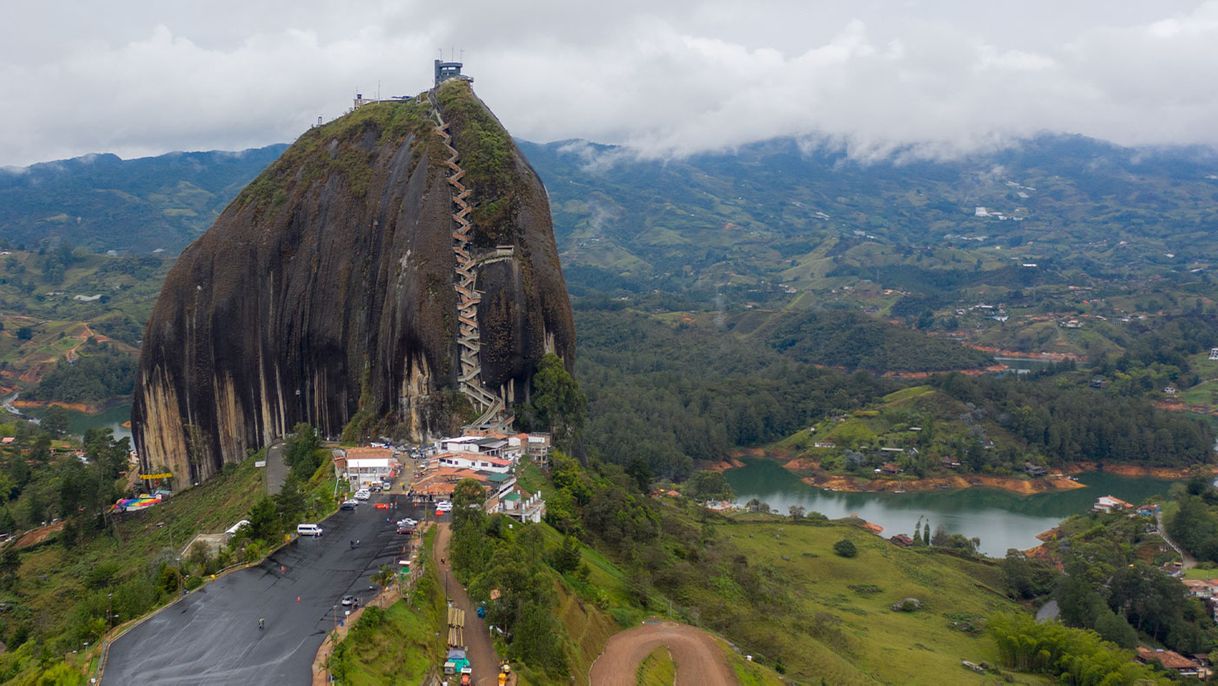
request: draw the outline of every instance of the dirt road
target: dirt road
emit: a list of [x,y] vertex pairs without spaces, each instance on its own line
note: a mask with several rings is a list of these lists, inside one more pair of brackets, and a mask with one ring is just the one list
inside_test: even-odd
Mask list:
[[497,684],[500,661],[491,643],[488,630],[484,621],[477,616],[476,611],[464,588],[451,572],[451,564],[448,558],[448,551],[451,535],[450,524],[446,522],[437,524],[437,535],[434,545],[433,556],[438,557],[437,562],[446,593],[455,607],[465,610],[465,618],[464,637],[467,644],[466,649],[473,671],[472,675],[475,686],[493,686]]
[[661,644],[668,648],[677,667],[676,686],[732,686],[737,683],[720,646],[710,634],[690,626],[671,622],[646,623],[639,627],[618,633],[611,637],[605,649],[592,666],[589,679],[592,686],[635,686],[639,663]]

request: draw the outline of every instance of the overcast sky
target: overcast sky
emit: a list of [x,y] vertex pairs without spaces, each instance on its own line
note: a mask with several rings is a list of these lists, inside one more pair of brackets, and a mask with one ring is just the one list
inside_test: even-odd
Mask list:
[[0,0],[5,5],[0,30],[0,166],[111,151],[129,157],[186,149],[238,149],[292,140],[317,117],[341,115],[355,91],[390,96],[428,88],[439,47],[460,49],[477,91],[514,135],[536,141],[578,138],[637,146],[649,154],[667,155],[722,148],[779,135],[822,135],[844,143],[857,156],[883,155],[897,146],[945,156],[1044,131],[1080,133],[1125,144],[1218,144],[1218,2],[1086,0],[1004,3],[971,0],[723,1],[459,0],[455,2],[275,0],[52,1],[35,3]]

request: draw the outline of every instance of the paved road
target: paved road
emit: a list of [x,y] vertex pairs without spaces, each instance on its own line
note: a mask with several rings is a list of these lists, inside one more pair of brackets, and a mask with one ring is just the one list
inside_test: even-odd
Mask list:
[[[310,684],[312,660],[326,633],[342,615],[342,607],[335,608],[344,594],[353,593],[365,601],[373,596],[368,578],[383,564],[395,564],[407,537],[396,535],[393,520],[407,516],[422,519],[417,509],[406,506],[405,497],[379,495],[353,512],[339,512],[322,523],[325,534],[319,538],[303,538],[286,546],[259,566],[229,574],[195,592],[136,627],[112,645],[103,683],[118,686],[128,684],[212,684],[273,685]],[[375,510],[370,503],[394,500],[400,510]],[[266,618],[266,630],[258,630],[258,618]],[[352,550],[349,540],[360,539],[362,544]]]
[[475,686],[491,686],[497,684],[500,660],[492,645],[485,621],[477,616],[476,610],[464,588],[452,574],[448,554],[451,531],[449,523],[440,523],[438,527],[434,554],[440,557],[439,569],[446,593],[453,605],[465,611],[465,624],[463,634],[466,643],[467,657],[471,660],[472,678]]
[[267,494],[273,496],[279,494],[289,474],[289,469],[284,458],[284,449],[285,445],[282,441],[273,444],[268,448],[266,456],[266,466],[265,481]]
[[592,686],[635,686],[637,671],[642,660],[659,646],[667,647],[677,667],[675,686],[732,686],[737,682],[718,642],[708,633],[687,625],[671,622],[651,623],[613,635],[591,668],[589,678]]

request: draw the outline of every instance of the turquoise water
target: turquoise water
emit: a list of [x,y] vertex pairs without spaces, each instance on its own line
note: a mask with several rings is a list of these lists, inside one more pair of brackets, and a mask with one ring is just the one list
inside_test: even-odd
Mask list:
[[1064,517],[1088,511],[1098,496],[1109,495],[1137,503],[1152,495],[1165,494],[1171,482],[1156,479],[1124,478],[1102,473],[1082,474],[1077,478],[1089,488],[1024,496],[993,489],[975,489],[902,493],[846,493],[826,491],[808,486],[776,462],[765,460],[749,460],[745,467],[727,471],[726,478],[733,487],[739,506],[756,497],[784,515],[793,504],[835,518],[855,515],[884,527],[885,537],[901,533],[911,534],[919,517],[927,518],[933,527],[944,526],[948,531],[982,539],[980,549],[986,555],[1003,556],[1008,548],[1027,549],[1040,543],[1034,535],[1056,526]]

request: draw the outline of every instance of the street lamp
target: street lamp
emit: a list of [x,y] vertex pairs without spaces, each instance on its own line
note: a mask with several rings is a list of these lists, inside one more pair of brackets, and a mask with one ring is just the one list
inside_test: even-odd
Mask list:
[[112,591],[107,594],[108,601],[107,612],[107,632],[111,628],[112,606]]

